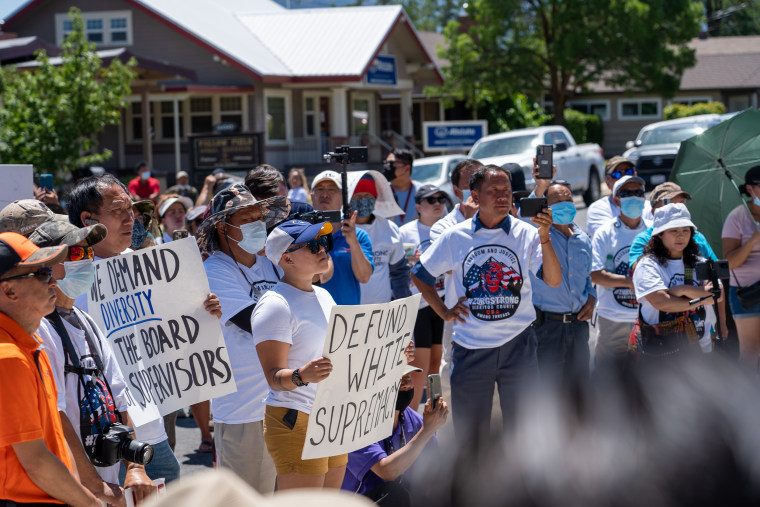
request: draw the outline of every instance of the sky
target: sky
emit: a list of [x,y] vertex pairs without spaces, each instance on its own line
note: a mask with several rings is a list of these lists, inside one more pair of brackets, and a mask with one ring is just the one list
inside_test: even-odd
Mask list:
[[27,0],[0,0],[0,19],[6,19],[9,15],[17,10],[22,4],[26,3]]

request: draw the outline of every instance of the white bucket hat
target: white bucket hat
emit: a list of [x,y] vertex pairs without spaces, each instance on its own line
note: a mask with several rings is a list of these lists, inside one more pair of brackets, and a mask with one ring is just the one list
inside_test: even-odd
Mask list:
[[688,227],[697,228],[695,224],[691,221],[691,216],[685,205],[681,203],[671,203],[655,210],[652,236],[658,235],[666,230],[683,227]]

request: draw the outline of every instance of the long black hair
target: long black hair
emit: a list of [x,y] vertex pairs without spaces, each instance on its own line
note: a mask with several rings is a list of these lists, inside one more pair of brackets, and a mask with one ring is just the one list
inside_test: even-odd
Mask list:
[[[669,258],[668,251],[662,240],[661,234],[653,235],[645,247],[643,253],[645,255],[650,255],[657,259],[660,264],[664,265]],[[694,240],[695,231],[694,228],[690,227],[691,232],[689,241],[683,252],[683,263],[688,266],[693,266],[697,261],[699,249]]]

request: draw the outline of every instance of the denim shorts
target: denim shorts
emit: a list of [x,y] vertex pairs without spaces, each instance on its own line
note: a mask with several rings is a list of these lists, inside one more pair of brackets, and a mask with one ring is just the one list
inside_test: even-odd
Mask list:
[[729,290],[729,303],[734,319],[739,319],[756,317],[760,317],[760,303],[754,305],[746,310],[739,301],[737,294],[737,287],[731,286]]

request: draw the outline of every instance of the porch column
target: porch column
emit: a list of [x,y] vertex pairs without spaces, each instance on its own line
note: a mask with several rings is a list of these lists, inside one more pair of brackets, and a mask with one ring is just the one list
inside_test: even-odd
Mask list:
[[407,139],[411,139],[414,133],[413,126],[413,115],[412,90],[401,90],[400,95],[401,135]]
[[334,138],[344,138],[346,143],[349,135],[347,92],[346,88],[332,88],[331,113],[331,130],[330,135]]
[[142,137],[143,159],[152,169],[152,145],[150,124],[151,120],[149,95],[147,89],[143,89],[141,94],[142,124]]
[[179,172],[181,169],[181,161],[180,138],[180,129],[179,106],[179,102],[177,98],[173,98],[173,112],[174,134],[175,165],[175,172]]

